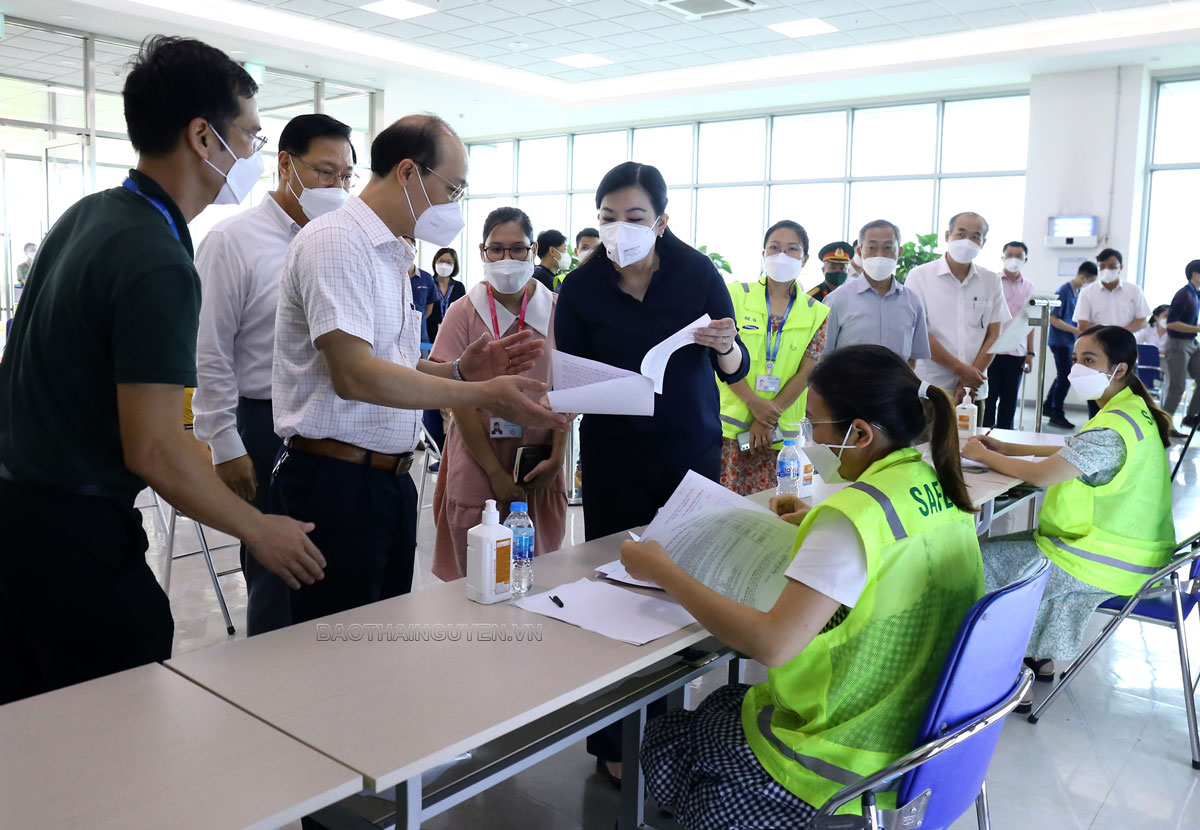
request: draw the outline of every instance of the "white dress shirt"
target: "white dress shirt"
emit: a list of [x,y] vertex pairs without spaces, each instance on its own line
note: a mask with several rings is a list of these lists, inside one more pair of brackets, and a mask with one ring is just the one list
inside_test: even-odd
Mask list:
[[202,240],[195,257],[203,290],[197,344],[197,386],[192,402],[195,436],[210,444],[214,466],[247,454],[237,429],[236,412],[239,397],[263,400],[270,398],[276,308],[285,255],[300,228],[268,193],[259,205],[219,223]]
[[[950,272],[948,260],[944,256],[938,260],[920,265],[910,271],[905,284],[921,297],[925,305],[928,331],[950,354],[966,364],[973,363],[986,336],[988,324],[1006,322],[1011,319],[998,274],[972,263],[962,283]],[[953,394],[958,384],[956,372],[930,359],[916,360],[915,371],[921,380],[942,388]],[[988,395],[986,380],[977,391],[976,398],[984,398]]]
[[415,369],[420,358],[421,312],[412,308],[412,292],[408,272],[416,253],[406,241],[395,236],[363,200],[351,195],[344,206],[309,223],[297,236],[286,257],[276,318],[272,395],[275,430],[280,437],[332,438],[376,452],[395,454],[413,450],[417,444],[422,412],[345,400],[335,393],[326,361],[313,342],[336,329],[368,342],[375,358]]
[[1115,289],[1109,290],[1098,280],[1083,288],[1079,295],[1075,313],[1075,321],[1086,321],[1091,325],[1106,325],[1125,326],[1137,319],[1150,317],[1150,309],[1138,285],[1122,280]]

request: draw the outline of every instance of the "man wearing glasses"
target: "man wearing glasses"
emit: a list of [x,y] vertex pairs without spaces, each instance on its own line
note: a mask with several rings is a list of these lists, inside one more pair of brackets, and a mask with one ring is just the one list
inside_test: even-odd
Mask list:
[[[268,506],[270,472],[281,445],[272,424],[271,377],[279,283],[287,250],[298,231],[310,221],[342,205],[353,182],[356,154],[350,140],[351,127],[327,115],[311,114],[294,117],[279,134],[278,186],[254,207],[215,225],[197,249],[196,264],[202,286],[197,355],[198,386],[192,402],[195,436],[209,444],[216,473],[233,492],[266,513]],[[241,561],[248,592],[247,630],[250,636],[287,625],[291,616],[287,586],[249,556],[242,544]]]
[[544,396],[545,384],[520,376],[544,350],[529,330],[495,341],[482,337],[450,364],[420,359],[421,310],[414,308],[408,271],[416,254],[407,236],[444,248],[455,240],[464,226],[459,203],[465,192],[468,162],[465,146],[444,120],[432,115],[411,115],[396,122],[377,135],[371,147],[371,178],[360,196],[349,196],[344,207],[312,222],[299,232],[286,257],[277,310],[272,395],[275,431],[285,442],[269,484],[272,511],[316,524],[311,537],[330,563],[322,582],[289,593],[293,624],[409,592],[413,578],[418,509],[416,489],[409,474],[424,409],[481,407],[510,422],[563,430],[569,421],[534,402]]

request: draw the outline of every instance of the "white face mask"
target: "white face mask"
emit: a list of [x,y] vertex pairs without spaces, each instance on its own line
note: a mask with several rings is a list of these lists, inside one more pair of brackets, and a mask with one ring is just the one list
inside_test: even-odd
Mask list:
[[624,222],[614,222],[603,224],[599,227],[601,241],[605,246],[608,257],[621,268],[643,260],[653,251],[657,237],[653,230],[658,219],[650,226]]
[[577,254],[578,265],[583,265],[592,255],[595,249],[594,248],[590,248],[579,251]]
[[790,283],[798,277],[803,265],[803,261],[794,257],[782,252],[764,257],[764,271],[768,278],[774,281],[782,283]]
[[256,152],[247,158],[238,158],[220,135],[214,128],[213,132],[224,147],[235,160],[227,172],[223,172],[210,161],[206,159],[207,164],[225,177],[225,182],[212,204],[241,204],[251,192],[255,184],[265,171],[260,152]]
[[1111,285],[1120,283],[1121,279],[1121,269],[1099,269],[1099,278],[1101,282]]
[[[308,188],[300,181],[301,192],[297,198],[303,213],[311,220],[342,207],[349,195],[342,187],[324,188]],[[289,189],[295,197],[295,191],[289,182]],[[299,182],[299,176],[295,177]]]
[[851,263],[857,270],[862,271],[863,267],[863,260],[860,254],[856,252],[852,258]]
[[[843,483],[848,480],[840,475],[841,458],[843,450],[855,446],[847,442],[853,428],[852,424],[848,428],[841,443],[837,445],[828,445],[814,442],[800,448],[812,463],[815,470],[826,484]],[[835,455],[834,449],[839,450]]]
[[947,251],[950,257],[957,262],[966,264],[971,262],[977,257],[981,250],[981,246],[970,239],[955,239],[950,241],[947,246]]
[[1122,364],[1118,364],[1109,375],[1095,369],[1079,364],[1074,364],[1069,372],[1070,392],[1084,402],[1096,400],[1103,396],[1116,372]]
[[506,258],[495,262],[484,262],[483,267],[485,280],[498,292],[504,294],[512,294],[518,292],[528,283],[534,272],[534,263],[527,260],[514,260]]
[[430,206],[417,216],[405,186],[404,192],[415,222],[414,237],[442,247],[449,245],[458,235],[465,224],[459,203],[451,202],[434,205],[429,198],[423,182],[423,178],[418,168],[418,179],[427,202]]
[[558,258],[558,268],[562,271],[566,271],[570,269],[572,264],[572,258],[568,251],[563,251]]
[[1020,273],[1024,264],[1024,260],[1017,258],[1005,258],[1003,262],[1004,269],[1009,273]]
[[454,267],[452,263],[440,262],[435,265],[435,271],[438,276],[445,277],[450,277],[454,271]]
[[889,277],[894,273],[897,260],[889,257],[869,257],[861,261],[864,274],[875,281],[883,281]]

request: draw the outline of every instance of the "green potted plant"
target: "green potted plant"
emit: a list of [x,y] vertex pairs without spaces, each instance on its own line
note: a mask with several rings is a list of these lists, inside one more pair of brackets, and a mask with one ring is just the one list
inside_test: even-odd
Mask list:
[[720,254],[714,251],[709,251],[706,245],[698,247],[698,250],[708,256],[713,263],[719,273],[723,275],[727,281],[732,278],[732,269],[727,260]]
[[904,283],[909,272],[919,265],[939,259],[942,255],[936,250],[939,234],[934,232],[926,235],[918,235],[915,243],[910,241],[903,244],[897,262],[895,277],[900,283]]

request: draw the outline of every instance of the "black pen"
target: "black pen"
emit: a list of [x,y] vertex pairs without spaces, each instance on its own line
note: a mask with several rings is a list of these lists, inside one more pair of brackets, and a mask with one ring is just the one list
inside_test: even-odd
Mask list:
[[550,596],[551,601],[555,603],[559,608],[563,608],[564,604],[562,600],[558,597],[554,595]]

